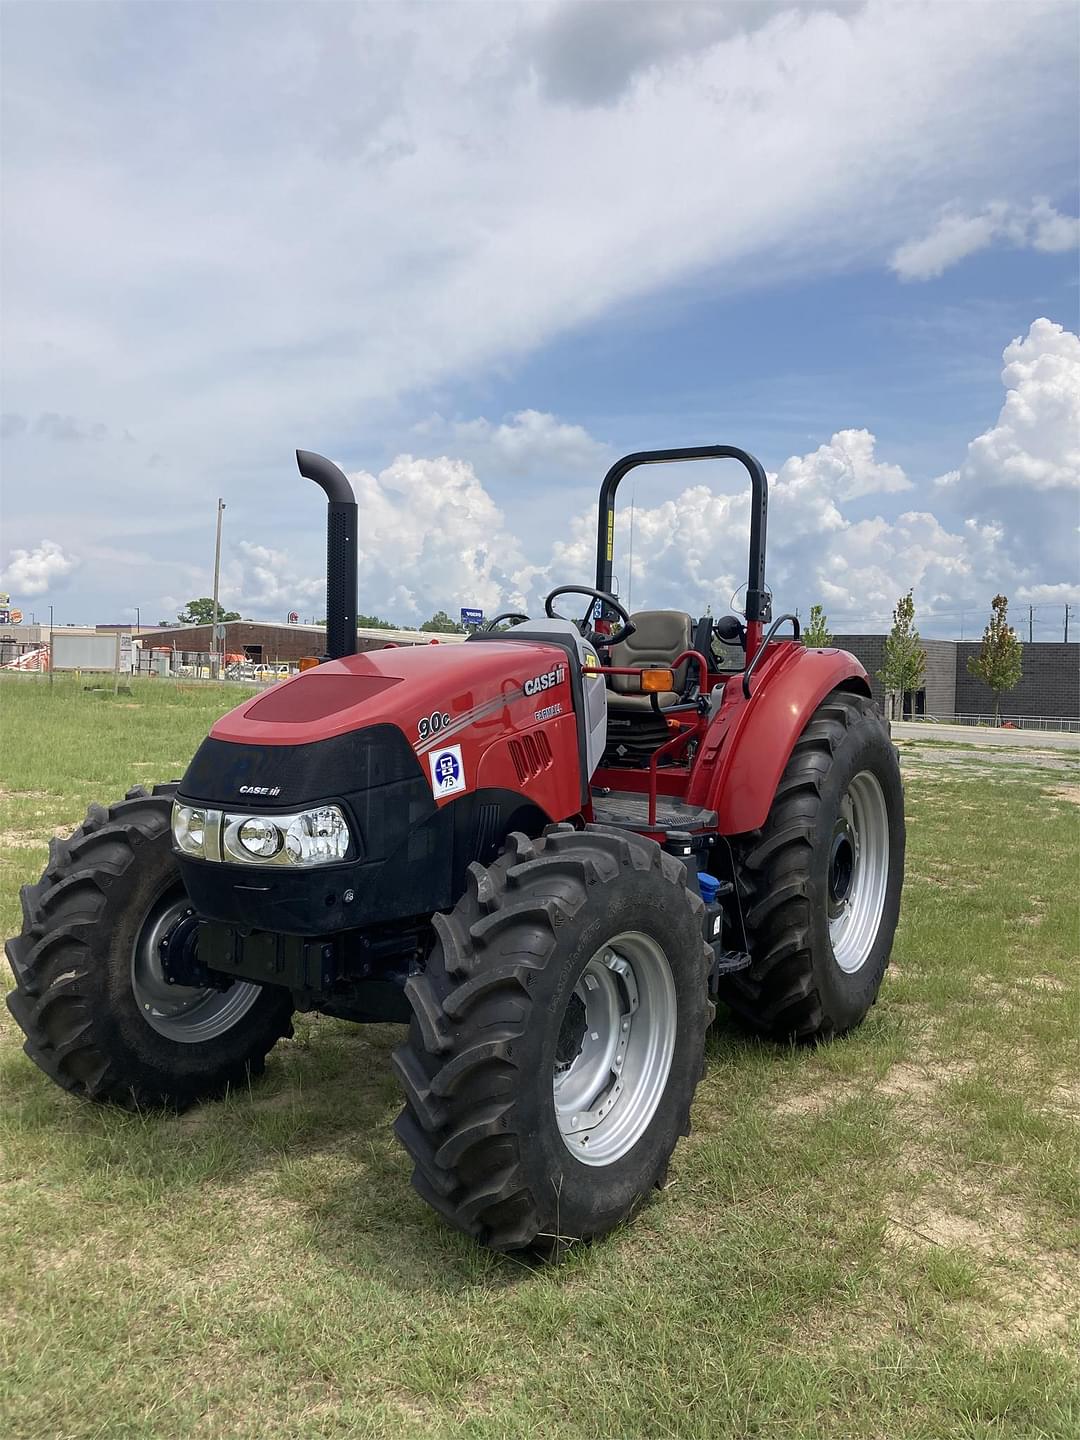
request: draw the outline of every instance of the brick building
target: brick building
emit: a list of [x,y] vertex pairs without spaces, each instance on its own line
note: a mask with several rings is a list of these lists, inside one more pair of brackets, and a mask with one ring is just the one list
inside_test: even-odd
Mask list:
[[[322,656],[325,646],[325,626],[291,624],[240,620],[224,623],[225,637],[220,646],[221,654],[240,655],[256,664],[295,663],[306,656]],[[139,638],[144,650],[159,648],[174,650],[179,655],[209,655],[212,646],[211,625],[171,626],[151,631],[144,628]],[[358,651],[384,648],[387,644],[404,645],[424,644],[437,637],[429,633],[407,630],[358,630]],[[457,635],[440,635],[439,641],[457,642],[465,637]]]
[[[1074,720],[1080,718],[1080,642],[1039,642],[1022,644],[1023,672],[1020,684],[1001,698],[1002,719],[1019,716]],[[992,714],[994,697],[988,687],[967,673],[967,658],[979,654],[980,642],[922,639],[927,659],[924,686],[913,696],[913,712],[930,716]],[[884,661],[885,634],[850,634],[834,636],[833,644],[854,654],[868,671],[876,700],[885,708],[885,697],[878,675]]]

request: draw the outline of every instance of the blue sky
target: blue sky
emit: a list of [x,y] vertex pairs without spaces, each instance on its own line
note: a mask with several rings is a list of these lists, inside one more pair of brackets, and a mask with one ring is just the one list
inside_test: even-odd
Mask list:
[[[751,448],[775,474],[770,580],[784,609],[823,600],[837,628],[875,628],[910,584],[926,634],[972,633],[999,589],[1018,612],[1035,603],[1041,639],[1059,634],[1064,603],[1079,601],[1080,357],[1077,275],[1078,12],[1072,4],[864,3],[818,5],[538,0],[530,5],[31,5],[5,6],[2,585],[25,610],[73,621],[161,618],[208,589],[215,497],[227,499],[224,597],[246,615],[321,614],[322,518],[318,497],[290,468],[294,445],[325,451],[353,475],[363,509],[361,607],[408,623],[462,604],[534,606],[549,585],[590,577],[590,512],[603,468],[624,450],[722,440]],[[723,610],[744,569],[746,506],[730,471],[649,472],[635,487],[634,602]]]

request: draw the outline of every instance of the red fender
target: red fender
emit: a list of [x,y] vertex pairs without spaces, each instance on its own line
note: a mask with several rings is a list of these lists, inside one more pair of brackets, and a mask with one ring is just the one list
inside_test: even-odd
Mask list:
[[770,646],[770,655],[757,667],[751,680],[751,699],[744,699],[741,674],[726,682],[724,699],[706,735],[690,787],[687,801],[717,811],[720,833],[735,835],[759,828],[766,819],[783,771],[798,739],[819,704],[831,691],[842,689],[870,696],[871,690],[866,672],[855,656],[837,649],[811,650],[791,641]]

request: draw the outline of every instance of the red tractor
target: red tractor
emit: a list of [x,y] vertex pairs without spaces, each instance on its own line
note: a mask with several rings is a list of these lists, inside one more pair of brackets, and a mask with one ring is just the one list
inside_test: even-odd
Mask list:
[[[414,1163],[414,1187],[449,1222],[497,1250],[550,1247],[555,1239],[598,1237],[620,1222],[663,1180],[677,1139],[686,1132],[716,998],[761,1032],[782,1040],[826,1038],[859,1024],[876,998],[897,926],[906,838],[897,758],[859,662],[838,649],[806,650],[793,615],[771,621],[764,583],[767,481],[759,461],[731,446],[631,454],[611,467],[600,492],[596,586],[561,585],[547,596],[544,616],[499,615],[466,642],[356,654],[357,512],[350,483],[327,459],[300,451],[299,469],[328,493],[327,660],[247,701],[216,722],[180,781],[134,791],[112,807],[94,806],[70,840],[54,840],[42,880],[22,890],[23,932],[6,945],[17,983],[7,1003],[26,1036],[25,1052],[62,1087],[91,1100],[179,1108],[246,1082],[301,1009],[363,1022],[408,1022],[393,1063],[406,1102],[394,1128]],[[659,611],[629,615],[612,590],[615,491],[634,466],[709,458],[734,458],[749,472],[753,501],[745,619]],[[554,604],[569,592],[588,600],[581,620],[561,618]]]

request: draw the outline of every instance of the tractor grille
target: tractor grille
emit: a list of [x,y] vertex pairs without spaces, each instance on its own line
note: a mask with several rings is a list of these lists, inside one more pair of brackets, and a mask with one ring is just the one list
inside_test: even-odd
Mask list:
[[552,764],[552,753],[546,732],[541,730],[529,733],[509,741],[509,750],[516,770],[519,783],[523,784],[537,777]]

